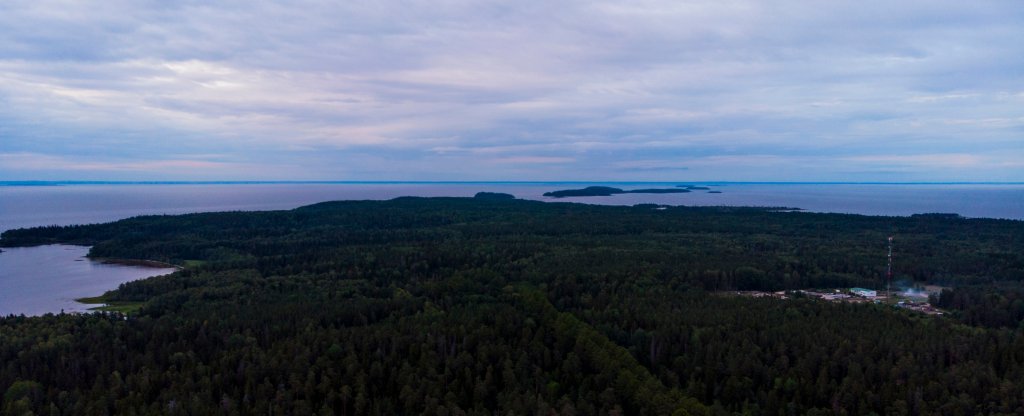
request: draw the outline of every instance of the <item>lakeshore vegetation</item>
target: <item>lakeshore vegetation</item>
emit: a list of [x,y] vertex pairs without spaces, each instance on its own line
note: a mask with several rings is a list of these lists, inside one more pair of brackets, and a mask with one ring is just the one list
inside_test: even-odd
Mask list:
[[[935,215],[891,217],[785,212],[767,208],[623,207],[523,201],[489,193],[478,198],[400,198],[388,201],[327,202],[287,211],[213,213],[138,217],[106,224],[9,230],[0,239],[4,246],[68,243],[91,245],[92,257],[151,260],[185,266],[175,273],[126,284],[103,295],[103,301],[132,306],[123,313],[0,317],[0,389],[3,414],[101,415],[108,414],[180,414],[681,415],[878,414],[897,415],[1024,414],[1024,222]],[[895,236],[897,278],[954,286],[931,300],[952,312],[949,317],[929,317],[881,305],[723,296],[720,291],[883,286],[887,237]]]

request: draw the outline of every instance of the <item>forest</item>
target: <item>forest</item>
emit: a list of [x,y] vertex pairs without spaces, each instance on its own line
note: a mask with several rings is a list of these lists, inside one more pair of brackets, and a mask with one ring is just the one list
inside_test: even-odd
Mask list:
[[602,196],[609,196],[617,194],[636,193],[653,193],[657,194],[674,193],[686,193],[691,192],[689,188],[684,187],[666,188],[655,188],[643,189],[625,190],[618,188],[603,186],[590,186],[580,189],[572,189],[552,191],[544,193],[543,196],[556,198],[573,197]]
[[[0,236],[2,247],[60,243],[90,245],[92,257],[153,260],[185,266],[174,274],[128,283],[104,295],[106,300],[137,305],[130,312],[0,317],[0,389],[3,415],[211,414],[344,415],[803,415],[1020,415],[1024,407],[1024,222],[936,215],[889,217],[797,212],[775,208],[608,206],[518,200],[486,193],[479,198],[399,198],[388,201],[331,201],[286,211],[232,212],[137,217],[106,224],[8,230]],[[893,235],[896,278],[951,287],[931,300],[951,313],[936,318],[877,304],[832,303],[804,298],[786,300],[732,296],[729,291],[884,286],[887,238]]]

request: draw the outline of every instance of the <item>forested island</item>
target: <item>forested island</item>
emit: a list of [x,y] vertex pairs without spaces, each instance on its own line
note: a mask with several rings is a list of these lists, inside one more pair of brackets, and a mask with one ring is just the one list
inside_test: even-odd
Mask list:
[[636,193],[656,194],[675,193],[687,193],[691,190],[684,188],[655,188],[647,189],[625,190],[619,188],[603,186],[590,186],[585,188],[553,191],[544,193],[543,196],[558,198],[571,197],[608,196],[617,194]]
[[[176,273],[125,284],[102,298],[122,306],[122,313],[0,317],[0,388],[3,414],[319,414],[543,415],[1024,414],[1024,222],[944,216],[889,217],[783,212],[768,208],[625,207],[524,201],[495,194],[470,198],[400,198],[388,201],[327,202],[286,211],[232,212],[138,217],[106,224],[12,230],[3,233],[0,246],[62,243],[93,245],[89,256],[167,262],[185,267]],[[949,317],[924,316],[884,305],[725,296],[722,291],[884,286],[887,236],[896,236],[896,278],[954,287],[932,300],[950,312]]]
[[515,199],[514,195],[506,193],[486,192],[479,192],[474,195],[474,198],[480,199],[497,200],[508,200]]

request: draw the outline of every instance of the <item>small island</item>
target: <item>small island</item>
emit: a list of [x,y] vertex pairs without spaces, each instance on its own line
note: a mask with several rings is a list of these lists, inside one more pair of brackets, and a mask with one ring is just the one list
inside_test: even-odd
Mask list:
[[573,197],[604,196],[609,196],[617,194],[636,193],[661,194],[674,193],[687,193],[691,191],[683,188],[655,188],[647,189],[625,190],[618,188],[603,186],[591,186],[581,189],[573,189],[548,192],[544,193],[543,196],[556,198]]
[[514,195],[506,193],[488,192],[479,192],[474,195],[474,199],[493,200],[512,200],[516,198]]

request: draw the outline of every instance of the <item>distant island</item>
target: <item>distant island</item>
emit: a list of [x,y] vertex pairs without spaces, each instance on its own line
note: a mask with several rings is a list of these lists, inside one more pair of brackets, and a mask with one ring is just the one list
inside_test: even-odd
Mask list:
[[608,196],[617,194],[636,193],[658,194],[677,193],[687,193],[691,190],[683,188],[657,188],[647,189],[625,190],[618,188],[602,186],[591,186],[581,189],[573,189],[548,192],[544,193],[543,196],[556,198],[571,197]]
[[478,199],[491,200],[512,200],[516,198],[514,195],[506,193],[486,192],[479,192],[474,195],[474,198]]
[[710,190],[710,188],[706,186],[685,185],[675,185],[679,188],[682,188],[690,190]]

